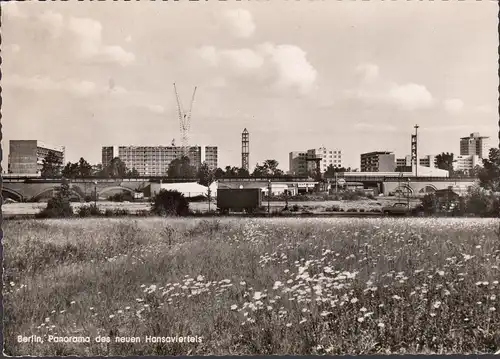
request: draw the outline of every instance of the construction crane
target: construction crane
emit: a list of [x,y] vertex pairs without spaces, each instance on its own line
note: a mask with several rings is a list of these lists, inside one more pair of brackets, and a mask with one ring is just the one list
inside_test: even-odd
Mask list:
[[181,139],[182,151],[183,156],[188,156],[188,138],[190,127],[190,122],[194,100],[196,92],[197,87],[195,86],[192,97],[189,109],[187,113],[185,112],[180,99],[175,83],[173,84],[176,97],[179,121]]

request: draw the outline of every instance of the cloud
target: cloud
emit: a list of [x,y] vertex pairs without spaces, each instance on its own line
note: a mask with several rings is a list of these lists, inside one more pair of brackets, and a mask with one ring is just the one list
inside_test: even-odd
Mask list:
[[429,92],[425,86],[412,83],[403,85],[399,85],[395,84],[391,86],[391,88],[388,93],[389,98],[393,101],[400,107],[405,110],[409,110],[410,111],[419,109],[423,109],[431,107],[433,103],[433,95]]
[[14,74],[6,74],[2,80],[4,88],[13,87],[38,92],[46,92],[57,91],[69,93],[77,97],[84,97],[97,96],[107,94],[114,95],[123,95],[127,93],[127,90],[121,87],[116,86],[112,88],[98,85],[92,81],[71,79],[56,80],[47,76],[37,76],[27,77]]
[[255,31],[256,27],[253,20],[252,14],[248,10],[242,9],[237,9],[235,10],[229,10],[225,12],[223,16],[230,31],[237,37],[243,38],[247,38],[251,36]]
[[378,78],[379,76],[379,68],[377,65],[373,64],[361,64],[356,67],[356,71],[361,74],[363,75],[363,80],[369,82],[374,80]]
[[[34,16],[35,19],[42,28],[50,33],[52,40],[66,40],[72,47],[72,53],[81,59],[89,61],[95,61],[107,63],[116,63],[125,66],[135,62],[135,55],[127,51],[120,46],[116,45],[109,45],[104,43],[102,35],[103,27],[99,21],[89,18],[73,17],[65,18],[62,14],[48,10]],[[11,11],[19,17],[18,11],[15,6]]]
[[101,23],[93,19],[87,18],[82,18],[70,17],[68,21],[68,30],[74,34],[78,40],[78,44],[77,48],[80,56],[85,59],[93,59],[105,62],[113,62],[125,66],[135,61],[135,56],[133,53],[125,51],[121,46],[115,45],[105,45],[102,40],[102,27]]
[[37,20],[46,28],[47,28],[51,35],[53,39],[58,38],[62,35],[64,28],[64,17],[59,13],[57,13],[49,10],[37,15],[36,16]]
[[126,37],[125,40],[125,41],[129,43],[132,42],[132,36],[130,35]]
[[309,92],[313,89],[317,76],[317,70],[311,65],[307,59],[305,51],[298,47],[293,45],[282,45],[274,46],[269,44],[264,47],[264,51],[269,55],[279,75],[278,81],[277,85],[281,87],[296,87],[301,93],[305,94]]
[[7,18],[26,18],[28,17],[20,8],[17,1],[4,1],[6,2],[2,2],[1,9],[2,11],[2,15],[6,17]]
[[283,90],[294,88],[303,94],[310,92],[314,87],[317,77],[317,72],[307,59],[306,52],[294,45],[276,45],[269,43],[265,43],[257,46],[253,49],[248,48],[232,49],[218,49],[212,46],[206,46],[199,48],[196,52],[198,57],[206,66],[219,68],[226,76],[246,76],[257,81],[265,81],[277,90]]
[[447,99],[449,100],[445,100],[443,104],[446,111],[453,114],[459,113],[463,109],[464,105],[463,101],[459,99]]

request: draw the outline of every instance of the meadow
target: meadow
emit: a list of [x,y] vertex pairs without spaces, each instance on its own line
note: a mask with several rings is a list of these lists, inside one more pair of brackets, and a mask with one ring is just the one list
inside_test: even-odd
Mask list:
[[[496,353],[500,348],[500,236],[498,219],[411,218],[249,219],[222,218],[217,220],[148,218],[118,219],[87,218],[83,219],[10,221],[4,222],[4,349],[6,355],[168,355],[335,354]],[[19,343],[17,335],[58,336],[88,336],[93,339],[88,343]],[[145,343],[144,336],[202,336],[198,342]],[[141,343],[116,343],[114,337],[139,336]],[[95,343],[93,337],[110,336],[111,343]]]

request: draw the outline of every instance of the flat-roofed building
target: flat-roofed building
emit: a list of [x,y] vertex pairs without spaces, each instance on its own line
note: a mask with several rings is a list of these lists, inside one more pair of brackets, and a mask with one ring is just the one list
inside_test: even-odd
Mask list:
[[373,151],[375,152],[364,153],[360,155],[361,163],[361,172],[391,172],[395,171],[396,165],[395,155],[391,152],[387,151]]
[[43,161],[50,152],[54,153],[62,167],[65,162],[65,147],[50,145],[38,140],[9,140],[8,173],[24,175],[40,175],[43,165]]

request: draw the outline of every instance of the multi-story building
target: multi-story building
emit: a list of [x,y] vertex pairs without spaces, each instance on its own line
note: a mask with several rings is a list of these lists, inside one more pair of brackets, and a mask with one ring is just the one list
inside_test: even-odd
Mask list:
[[218,168],[218,147],[216,146],[205,146],[204,162],[206,162],[210,170],[214,170]]
[[373,152],[361,154],[361,172],[394,172],[396,167],[396,163],[395,156],[392,152],[384,151],[375,151]]
[[425,167],[437,168],[437,159],[435,155],[427,155],[419,159],[419,165]]
[[289,153],[289,173],[293,175],[302,176],[307,175],[316,170],[316,161],[309,161],[307,159],[320,158],[320,169],[323,174],[330,165],[336,167],[342,167],[342,151],[338,149],[328,149],[324,147],[314,149],[310,149],[306,151],[294,151]]
[[473,169],[477,166],[483,166],[482,159],[477,155],[459,155],[454,158],[453,165],[453,170],[456,171],[469,171]]
[[297,176],[305,176],[308,174],[307,171],[306,152],[297,151],[293,151],[289,153],[289,174]]
[[[117,157],[121,159],[128,169],[135,169],[142,176],[164,176],[168,171],[168,167],[173,160],[182,156],[182,147],[176,146],[108,146],[102,148],[102,162],[103,166],[108,165],[113,158]],[[201,146],[190,146],[187,155],[190,160],[191,165],[198,169],[202,162],[202,150]],[[205,150],[206,162],[211,166],[217,167],[218,161],[217,146],[206,146]]]
[[409,155],[407,155],[403,158],[397,158],[396,161],[396,167],[401,168],[411,167],[411,156]]
[[50,151],[56,155],[61,166],[63,166],[65,162],[65,147],[49,145],[37,140],[10,140],[10,150],[8,160],[8,173],[15,174],[40,175],[43,165],[43,161]]
[[490,144],[489,143],[489,137],[482,136],[481,137],[479,133],[475,132],[469,135],[468,137],[464,137],[460,139],[460,156],[478,155],[480,159],[485,159],[489,157]]

